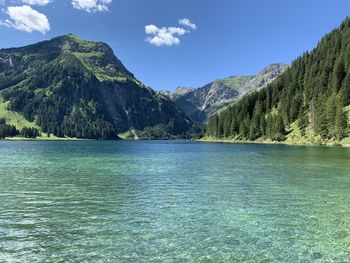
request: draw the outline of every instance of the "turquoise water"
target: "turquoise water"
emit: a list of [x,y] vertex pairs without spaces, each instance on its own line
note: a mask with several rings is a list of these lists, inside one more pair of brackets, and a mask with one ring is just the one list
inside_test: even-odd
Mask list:
[[215,144],[183,142],[100,142],[96,141],[72,142],[2,142],[0,144],[0,262],[350,262],[350,149],[337,148]]

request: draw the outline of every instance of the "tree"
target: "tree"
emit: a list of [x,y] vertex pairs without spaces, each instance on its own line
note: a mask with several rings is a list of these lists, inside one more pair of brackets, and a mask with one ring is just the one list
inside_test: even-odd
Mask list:
[[337,60],[334,66],[332,83],[333,89],[336,93],[337,92],[340,90],[342,82],[346,75],[345,69],[345,65],[344,60],[342,56],[340,56]]
[[287,127],[296,122],[303,134],[309,128],[315,136],[320,135],[323,141],[333,138],[339,140],[350,136],[347,118],[344,108],[350,105],[350,47],[349,43],[350,29],[350,21],[348,17],[341,26],[323,38],[312,52],[304,54],[295,60],[289,68],[273,82],[261,90],[247,95],[232,106],[220,113],[217,122],[209,121],[212,130],[218,130],[227,120],[231,120],[230,133],[243,139],[256,139],[260,136],[274,140],[285,140]]
[[17,136],[19,132],[18,131],[15,126],[7,124],[5,119],[0,119],[0,140],[3,139],[5,139],[7,137],[12,137]]
[[341,106],[338,106],[336,111],[335,124],[335,128],[336,138],[339,140],[341,140],[346,136],[347,132],[347,117],[345,112]]

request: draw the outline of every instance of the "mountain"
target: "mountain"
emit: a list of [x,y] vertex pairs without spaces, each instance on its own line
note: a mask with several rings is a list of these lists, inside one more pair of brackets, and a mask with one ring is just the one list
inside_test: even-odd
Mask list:
[[14,124],[20,128],[29,126],[38,128],[42,132],[61,137],[65,136],[82,138],[109,139],[117,138],[117,134],[132,131],[141,135],[146,128],[149,137],[157,137],[152,135],[153,127],[156,133],[166,137],[173,137],[186,134],[194,127],[191,120],[187,118],[184,112],[166,97],[144,86],[132,73],[127,70],[108,45],[102,42],[95,42],[87,41],[73,35],[66,35],[24,47],[4,49],[0,49],[0,118],[4,118],[9,124]]
[[221,80],[217,80],[202,87],[197,89],[189,88],[178,88],[173,92],[165,91],[161,91],[162,94],[168,97],[184,110],[189,117],[196,122],[201,123],[205,122],[208,118],[208,117],[217,112],[230,105],[248,93],[263,88],[286,70],[288,66],[283,64],[272,64],[264,69],[255,76],[234,76]]
[[314,50],[307,52],[297,59],[293,63],[287,70],[272,83],[263,89],[246,96],[236,104],[221,113],[214,116],[210,119],[207,128],[207,136],[218,138],[226,138],[244,140],[261,140],[286,141],[292,143],[311,143],[330,144],[334,143],[349,144],[350,129],[350,20],[348,17],[340,26],[322,39]]

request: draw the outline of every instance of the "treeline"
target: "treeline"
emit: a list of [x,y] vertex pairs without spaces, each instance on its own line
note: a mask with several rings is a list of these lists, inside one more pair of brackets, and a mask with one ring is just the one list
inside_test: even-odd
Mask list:
[[36,128],[26,128],[26,127],[22,129],[20,133],[20,136],[24,138],[36,138],[41,135],[38,129]]
[[298,126],[302,134],[309,130],[314,136],[320,136],[322,140],[335,139],[339,141],[349,136],[348,106],[350,105],[350,20],[348,17],[340,27],[323,38],[315,49],[310,53],[306,53],[293,62],[290,68],[285,71],[277,80],[262,90],[246,96],[240,101],[221,113],[210,118],[206,130],[207,136],[222,138],[231,138],[255,140],[259,138],[270,139],[279,141],[284,140],[287,133],[286,129],[293,124]]
[[[10,67],[0,63],[0,89],[1,95],[8,104],[8,110],[18,112],[31,122],[39,126],[42,132],[59,137],[65,136],[88,139],[118,139],[117,133],[126,132],[131,127],[140,130],[160,124],[166,126],[173,118],[175,122],[171,131],[167,128],[171,135],[180,135],[194,128],[194,123],[173,103],[140,83],[133,76],[114,55],[111,49],[106,44],[86,42],[69,36],[55,39],[26,47],[0,50],[0,57],[16,57],[16,67]],[[169,136],[158,129],[147,131],[148,137],[157,136]],[[69,48],[61,48],[68,40]]]
[[15,126],[6,124],[6,120],[1,118],[0,121],[0,139],[5,139],[7,137],[13,137],[18,135],[19,133]]
[[201,134],[201,129],[195,126],[194,126],[186,132],[184,132],[181,134],[174,132],[176,124],[175,120],[171,119],[167,125],[161,124],[159,124],[153,127],[146,127],[145,129],[136,131],[137,134],[140,139],[149,140],[167,140],[182,139],[186,140],[191,139],[200,138]]
[[[104,107],[97,101],[101,101],[100,94],[95,90],[98,85],[97,80],[91,74],[84,71],[80,61],[79,61],[72,55],[67,54],[48,64],[26,84],[26,86],[19,89],[9,89],[4,92],[4,98],[10,101],[9,110],[20,112],[30,121],[35,121],[43,132],[60,137],[68,136],[70,137],[92,139],[117,139],[117,133],[112,124]],[[43,88],[39,91],[38,92],[38,88]]]
[[7,124],[5,119],[1,118],[0,119],[0,139],[4,139],[7,137],[11,137],[20,136],[24,138],[35,138],[41,135],[38,129],[36,128],[26,128],[28,127],[23,128],[20,132],[16,127],[17,126]]

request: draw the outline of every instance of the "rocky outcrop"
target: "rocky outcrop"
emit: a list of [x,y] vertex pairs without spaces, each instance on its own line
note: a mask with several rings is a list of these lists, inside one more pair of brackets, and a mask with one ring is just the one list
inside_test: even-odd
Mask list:
[[202,123],[207,121],[208,117],[230,105],[248,93],[261,89],[273,81],[286,70],[288,66],[284,64],[272,64],[254,76],[233,76],[220,80],[216,80],[198,89],[188,88],[177,88],[174,92],[166,91],[161,91],[160,93],[174,101],[179,107],[183,109],[188,116],[197,123]]

